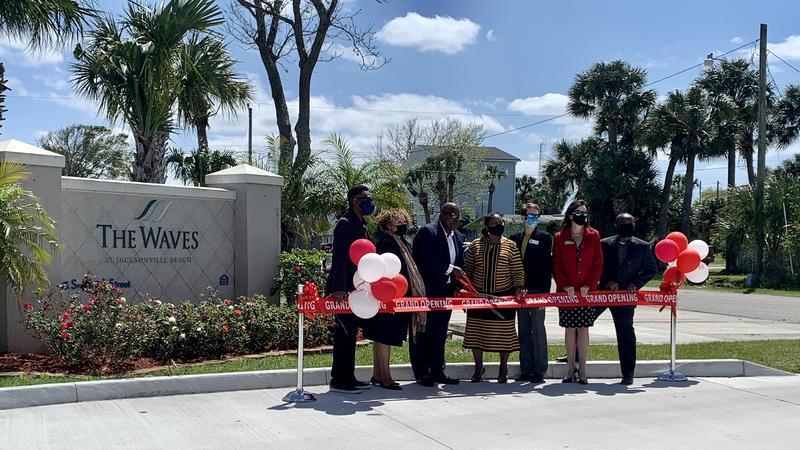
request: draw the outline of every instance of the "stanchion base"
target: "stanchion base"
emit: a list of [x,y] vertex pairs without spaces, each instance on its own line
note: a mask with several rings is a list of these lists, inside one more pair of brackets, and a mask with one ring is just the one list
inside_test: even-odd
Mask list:
[[662,374],[658,379],[659,381],[678,382],[682,382],[687,381],[687,377],[679,372],[675,371],[669,371]]
[[312,402],[317,400],[315,396],[311,393],[304,390],[294,390],[283,397],[283,401],[287,403],[301,403]]

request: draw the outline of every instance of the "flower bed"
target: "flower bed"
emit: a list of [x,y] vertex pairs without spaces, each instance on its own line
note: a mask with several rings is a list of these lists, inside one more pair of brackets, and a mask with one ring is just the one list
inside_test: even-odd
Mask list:
[[[174,304],[150,298],[137,302],[128,302],[122,295],[122,290],[104,281],[93,281],[88,277],[83,280],[79,293],[52,292],[37,299],[36,304],[24,304],[26,325],[48,348],[59,371],[98,374],[118,373],[172,361],[195,361],[228,357],[238,355],[297,348],[297,313],[295,307],[273,305],[263,296],[222,299],[212,290],[198,306],[186,301]],[[308,348],[331,343],[332,317],[320,316],[305,323],[305,338]]]

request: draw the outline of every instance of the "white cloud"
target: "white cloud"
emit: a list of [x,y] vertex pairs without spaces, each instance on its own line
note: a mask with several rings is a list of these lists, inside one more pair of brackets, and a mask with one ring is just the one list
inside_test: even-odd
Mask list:
[[[374,95],[356,95],[351,97],[349,102],[337,102],[325,96],[311,96],[311,127],[314,132],[312,138],[314,149],[322,150],[321,141],[331,132],[340,133],[348,140],[356,154],[364,155],[370,152],[374,146],[377,136],[389,126],[415,117],[423,124],[452,117],[468,122],[482,124],[488,133],[506,131],[505,127],[495,118],[473,112],[465,103],[433,95],[424,95],[408,93],[383,93]],[[266,152],[264,136],[277,134],[275,110],[268,92],[260,78],[251,75],[250,80],[254,88],[253,121],[254,149],[260,152]],[[240,112],[238,118],[219,116],[212,118],[209,138],[211,146],[225,146],[238,150],[246,150],[247,134],[246,110]],[[296,98],[287,101],[292,124],[296,121],[298,103]],[[186,139],[191,139],[191,134],[186,134]]]
[[768,48],[775,54],[784,59],[793,60],[800,60],[800,35],[790,35],[784,42],[778,43],[768,43]]
[[740,44],[744,43],[744,39],[742,37],[738,36],[737,36],[730,39],[730,43],[735,44]]
[[32,77],[46,87],[60,91],[64,91],[69,90],[70,86],[69,80],[65,76],[54,73],[49,73],[45,74],[38,72],[33,73]]
[[509,110],[522,113],[527,115],[536,116],[559,115],[564,113],[569,99],[566,95],[558,93],[547,93],[541,96],[516,99],[512,100],[508,106]]
[[486,34],[486,38],[488,41],[492,42],[496,41],[496,37],[493,29],[489,29]]
[[17,39],[10,39],[3,35],[0,39],[0,55],[7,63],[17,64],[23,67],[36,67],[52,65],[56,65],[64,61],[64,51],[55,49],[34,50],[30,50],[25,42]]
[[425,17],[415,12],[409,12],[403,17],[396,17],[384,25],[376,34],[376,38],[388,44],[403,47],[412,47],[423,52],[437,51],[447,54],[454,54],[460,52],[467,46],[476,42],[481,26],[467,18],[457,19],[447,16]]

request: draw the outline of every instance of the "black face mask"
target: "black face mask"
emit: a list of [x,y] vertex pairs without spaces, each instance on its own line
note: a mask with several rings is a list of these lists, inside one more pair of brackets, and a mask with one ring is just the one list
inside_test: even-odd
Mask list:
[[586,224],[588,220],[588,214],[582,213],[584,214],[579,214],[577,213],[573,215],[573,219],[572,220],[575,224],[580,225],[582,226]]
[[493,235],[498,237],[503,235],[505,229],[505,225],[503,224],[498,224],[491,227],[488,227],[488,232]]
[[619,236],[623,238],[628,238],[634,235],[635,229],[635,225],[632,223],[625,223],[617,225],[616,229]]
[[396,234],[400,236],[404,236],[407,234],[408,230],[408,225],[406,224],[400,224],[402,225],[397,225],[395,233]]

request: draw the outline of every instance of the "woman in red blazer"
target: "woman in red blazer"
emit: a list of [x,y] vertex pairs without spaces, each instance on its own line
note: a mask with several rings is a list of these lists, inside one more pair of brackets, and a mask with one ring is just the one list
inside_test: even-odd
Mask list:
[[[584,200],[575,200],[568,206],[561,230],[555,234],[553,253],[553,274],[557,287],[557,292],[565,292],[571,296],[578,292],[584,297],[589,291],[597,290],[603,267],[603,255],[599,233],[588,225],[588,206]],[[559,325],[565,328],[565,339],[567,354],[567,376],[561,381],[567,383],[577,380],[582,384],[587,384],[586,363],[589,344],[589,327],[593,326],[595,318],[593,307],[579,307],[577,308],[559,308]],[[576,347],[579,361],[579,371],[576,371]]]

